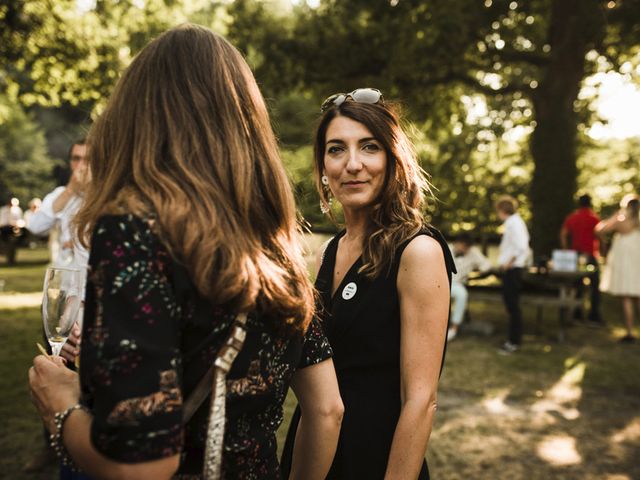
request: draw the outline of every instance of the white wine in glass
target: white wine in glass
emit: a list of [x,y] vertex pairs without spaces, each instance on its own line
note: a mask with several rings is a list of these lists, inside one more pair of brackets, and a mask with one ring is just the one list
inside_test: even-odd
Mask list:
[[42,314],[45,333],[52,350],[52,354],[58,356],[70,333],[76,320],[81,301],[81,290],[83,286],[81,282],[81,270],[63,267],[48,267],[45,274],[43,293]]

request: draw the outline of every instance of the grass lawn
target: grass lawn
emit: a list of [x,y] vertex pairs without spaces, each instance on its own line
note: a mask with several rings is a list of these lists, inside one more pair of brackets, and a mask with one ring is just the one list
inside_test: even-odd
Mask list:
[[[525,335],[525,346],[518,354],[507,357],[496,355],[496,347],[506,329],[506,318],[500,305],[472,303],[473,318],[494,324],[497,333],[490,337],[461,336],[449,345],[440,387],[439,408],[427,455],[433,479],[543,479],[630,480],[640,478],[640,345],[618,345],[614,339],[622,335],[620,307],[616,299],[605,298],[603,308],[609,327],[597,331],[577,324],[568,330],[568,341],[562,344],[555,342],[557,314],[552,308],[545,311],[541,336]],[[3,379],[3,392],[0,407],[4,435],[0,436],[0,468],[2,478],[21,479],[55,479],[55,468],[37,476],[28,476],[20,472],[21,466],[42,443],[40,423],[30,402],[26,384],[26,371],[36,351],[35,344],[40,338],[40,315],[38,306],[8,307],[6,301],[12,294],[0,294],[0,335],[3,347],[0,353],[0,373]],[[36,292],[40,289],[45,263],[38,263],[37,251],[29,262],[12,268],[0,267],[0,278],[5,280],[5,292]],[[533,332],[534,310],[525,310],[526,332]],[[289,398],[285,406],[287,420],[293,407],[293,399]],[[279,439],[283,441],[286,422],[280,430]]]
[[[590,479],[627,480],[640,478],[640,372],[636,369],[640,363],[640,345],[622,345],[615,342],[623,333],[617,299],[606,298],[603,305],[610,328],[595,330],[578,324],[569,330],[568,342],[561,344],[531,335],[525,335],[525,347],[516,355],[505,357],[496,355],[495,346],[500,338],[461,338],[450,343],[440,387],[439,411],[427,456],[436,479]],[[502,331],[507,330],[504,315],[498,306],[471,305],[475,317],[494,323]],[[555,312],[551,310],[544,320],[546,332],[555,333]],[[531,329],[535,316],[533,310],[525,312],[525,321]]]
[[12,266],[7,265],[4,257],[0,255],[0,292],[9,292],[20,293],[33,292],[34,288],[39,291],[42,287],[44,275],[44,268],[48,262],[48,250],[44,248],[30,249],[22,248],[18,250],[16,258],[18,263]]

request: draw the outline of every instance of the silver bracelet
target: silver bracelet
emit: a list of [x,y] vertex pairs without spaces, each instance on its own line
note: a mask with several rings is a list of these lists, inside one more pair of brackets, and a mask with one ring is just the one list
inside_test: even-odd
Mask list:
[[62,434],[63,424],[71,413],[75,410],[82,409],[80,410],[88,411],[87,407],[79,403],[72,406],[61,412],[56,413],[53,419],[56,431],[50,434],[49,438],[51,447],[63,465],[70,467],[73,470],[77,470],[73,463],[64,446],[62,439]]

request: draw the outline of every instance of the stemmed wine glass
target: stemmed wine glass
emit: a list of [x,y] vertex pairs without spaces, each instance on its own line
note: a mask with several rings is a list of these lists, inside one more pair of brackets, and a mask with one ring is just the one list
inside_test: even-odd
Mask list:
[[42,314],[45,333],[52,350],[52,354],[58,356],[70,333],[76,321],[81,301],[82,276],[81,270],[67,267],[48,267],[45,274],[43,293]]

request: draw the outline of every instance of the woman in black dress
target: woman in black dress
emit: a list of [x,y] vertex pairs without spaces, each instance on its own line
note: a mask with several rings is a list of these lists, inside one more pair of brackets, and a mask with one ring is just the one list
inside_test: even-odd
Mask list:
[[222,460],[222,479],[279,479],[275,434],[283,416],[282,405],[290,384],[300,400],[307,421],[302,424],[301,440],[309,454],[296,464],[297,479],[323,479],[329,469],[337,441],[342,409],[329,345],[313,315],[313,294],[301,252],[294,203],[262,96],[244,59],[228,42],[205,28],[187,25],[166,32],[142,50],[120,80],[106,108],[93,127],[89,139],[89,162],[93,179],[78,218],[78,231],[92,233],[81,358],[80,377],[61,366],[60,358],[36,357],[29,373],[33,399],[51,433],[60,433],[58,447],[64,447],[75,464],[93,477],[151,479],[201,479],[210,401],[206,399],[187,424],[181,425],[184,402],[216,358],[237,312],[249,312],[244,345],[226,378],[226,414]]
[[[360,89],[348,94],[333,95],[323,105],[323,114],[315,138],[315,165],[323,210],[328,212],[332,197],[340,204],[344,213],[345,227],[320,253],[316,286],[320,294],[320,315],[334,352],[334,362],[345,410],[338,447],[328,479],[427,479],[428,471],[424,458],[436,408],[437,385],[443,359],[449,308],[450,276],[453,264],[447,245],[439,233],[425,224],[421,210],[428,187],[424,172],[419,168],[412,148],[392,107],[384,102],[379,90]],[[292,421],[282,462],[284,469],[300,452],[296,436],[298,414]]]

